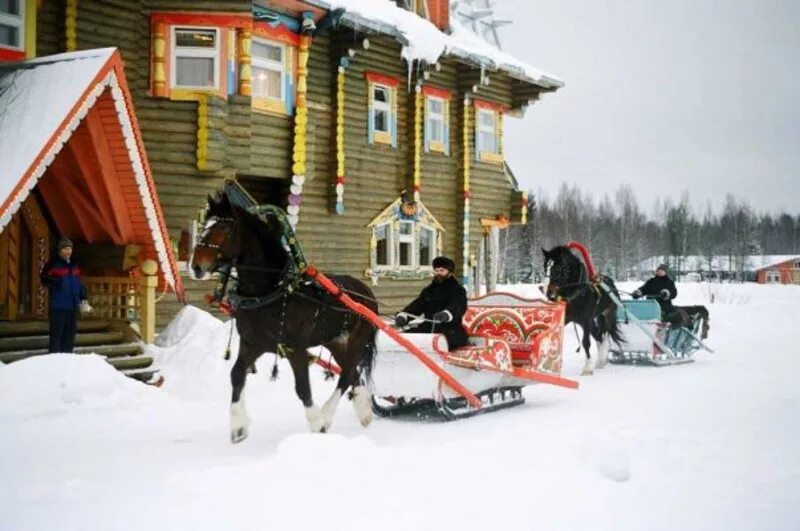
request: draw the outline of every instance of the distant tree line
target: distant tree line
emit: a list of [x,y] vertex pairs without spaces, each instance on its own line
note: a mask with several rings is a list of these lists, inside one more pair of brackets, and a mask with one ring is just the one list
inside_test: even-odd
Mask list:
[[552,200],[541,194],[529,193],[527,225],[511,225],[501,242],[501,252],[505,255],[500,282],[539,282],[543,277],[542,248],[550,248],[576,239],[588,247],[598,270],[617,279],[626,279],[639,262],[652,256],[675,257],[670,262],[675,263],[686,255],[701,255],[710,259],[714,256],[726,256],[743,268],[744,256],[765,254],[800,254],[800,214],[781,213],[757,213],[746,200],[727,195],[720,212],[715,211],[708,202],[699,212],[692,207],[688,191],[678,200],[669,199],[657,200],[650,213],[645,213],[629,185],[622,185],[612,197],[606,195],[598,199],[574,186],[564,184]]

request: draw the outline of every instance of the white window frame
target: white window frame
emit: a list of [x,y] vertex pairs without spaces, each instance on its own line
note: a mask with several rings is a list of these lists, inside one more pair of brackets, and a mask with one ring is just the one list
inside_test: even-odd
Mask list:
[[[179,90],[183,89],[212,91],[220,89],[221,47],[222,32],[219,27],[188,25],[182,26],[171,26],[170,45],[170,88]],[[214,82],[213,86],[207,86],[177,85],[178,57],[211,58],[213,61],[213,70]],[[212,48],[178,47],[177,43],[177,33],[180,31],[193,31],[191,30],[209,31],[213,31],[215,35],[215,46]]]
[[[480,153],[500,154],[499,136],[497,133],[497,115],[496,111],[479,107],[477,110],[476,122],[476,126],[478,133],[478,139],[480,140],[483,133],[490,133],[493,139],[494,150],[489,151],[482,141],[480,143]],[[492,116],[492,122],[491,126],[482,123],[481,118],[482,113]]]
[[0,48],[24,51],[25,47],[25,19],[27,7],[26,4],[26,0],[19,0],[19,15],[14,15],[0,11],[0,24],[17,28],[18,34],[18,46],[4,44],[0,44]]
[[[426,120],[428,123],[427,131],[431,133],[429,138],[427,139],[429,143],[434,142],[438,142],[444,144],[445,140],[445,120],[447,100],[433,96],[426,96]],[[441,104],[441,112],[437,113],[432,110],[430,103],[435,101]],[[440,138],[434,138],[433,131],[436,130],[439,134]]]
[[[438,231],[433,227],[422,223],[418,223],[418,234],[417,243],[418,241],[416,256],[417,264],[419,269],[428,270],[432,270],[432,260],[437,255],[438,243],[437,236],[438,238]],[[421,243],[423,232],[431,232],[431,244],[430,251],[431,255],[429,260],[424,264],[420,262],[420,255],[422,247]]]
[[779,283],[780,281],[780,275],[779,271],[769,270],[766,273],[766,283]]
[[[376,133],[383,133],[391,135],[391,125],[392,107],[391,103],[393,95],[392,92],[392,87],[384,84],[372,82],[370,88],[371,92],[372,105],[371,111],[373,114],[373,131]],[[377,129],[377,111],[384,111],[386,114],[386,118],[385,122],[386,130]],[[381,89],[385,91],[387,96],[387,101],[385,102],[378,101],[375,97],[375,93],[376,89]]]
[[[389,270],[394,268],[394,249],[392,233],[392,222],[386,222],[375,226],[373,229],[373,236],[375,239],[376,246],[375,253],[375,267],[379,269],[384,269]],[[383,227],[385,227],[387,254],[387,264],[379,264],[378,261],[377,245],[378,241],[378,230]]]
[[[417,248],[416,242],[417,238],[416,221],[400,220],[396,222],[397,232],[397,240],[396,251],[397,255],[396,268],[400,270],[408,270],[418,268],[416,252]],[[409,245],[409,263],[405,265],[401,264],[400,251],[400,246],[405,243]],[[401,230],[402,226],[408,226],[410,229],[408,234],[403,234]]]
[[280,87],[280,96],[278,97],[252,93],[252,97],[268,100],[286,102],[286,77],[287,73],[286,69],[287,47],[280,43],[261,38],[253,38],[253,43],[257,42],[261,44],[274,47],[279,49],[281,53],[281,57],[280,61],[271,60],[254,55],[251,55],[251,66],[267,70],[276,71],[280,73],[281,80]]
[[794,260],[793,267],[795,269],[800,269],[800,260],[796,260],[795,262]]

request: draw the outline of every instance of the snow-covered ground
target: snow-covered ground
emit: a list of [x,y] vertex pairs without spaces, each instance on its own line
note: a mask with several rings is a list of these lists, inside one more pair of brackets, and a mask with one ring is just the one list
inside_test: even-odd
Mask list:
[[[267,379],[273,356],[262,358],[258,374],[249,377],[246,395],[252,421],[250,438],[238,446],[228,443],[229,363],[222,360],[228,326],[191,307],[153,350],[167,379],[162,389],[146,386],[121,376],[97,356],[52,355],[0,367],[0,530],[290,530],[301,529],[394,530],[593,529],[800,530],[800,402],[798,337],[800,288],[783,286],[679,284],[679,303],[708,303],[712,291],[710,343],[716,354],[700,353],[695,364],[663,368],[610,366],[589,377],[578,376],[583,363],[572,329],[567,330],[564,376],[581,380],[577,391],[542,385],[525,388],[526,405],[454,423],[376,420],[368,429],[360,428],[348,403],[343,401],[331,434],[310,435],[286,364],[277,383]],[[315,397],[321,404],[333,388],[313,369]],[[522,294],[533,292],[531,285],[506,288]]]

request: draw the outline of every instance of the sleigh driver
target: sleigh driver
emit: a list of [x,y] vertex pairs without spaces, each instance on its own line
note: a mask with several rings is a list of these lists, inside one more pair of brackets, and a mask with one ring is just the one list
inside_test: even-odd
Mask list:
[[400,328],[408,324],[410,316],[423,316],[427,321],[404,331],[408,333],[439,333],[444,334],[450,351],[468,345],[468,337],[462,325],[462,320],[467,308],[467,298],[466,291],[460,284],[453,275],[455,264],[453,260],[443,256],[435,258],[432,263],[434,271],[434,276],[431,283],[421,291],[420,295],[395,316],[395,325]]
[[643,297],[647,297],[656,299],[661,308],[663,321],[668,321],[674,327],[679,327],[684,325],[688,320],[685,312],[673,306],[672,302],[677,296],[677,289],[674,282],[668,274],[668,269],[666,264],[661,264],[657,267],[655,276],[646,281],[643,285],[632,293],[633,298],[637,299]]

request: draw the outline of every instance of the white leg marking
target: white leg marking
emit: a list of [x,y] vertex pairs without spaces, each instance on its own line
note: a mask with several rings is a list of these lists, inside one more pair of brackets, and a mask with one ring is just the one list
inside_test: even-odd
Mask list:
[[609,353],[610,347],[610,343],[611,339],[610,334],[606,333],[603,337],[602,341],[598,346],[598,360],[597,367],[602,368],[606,366],[608,362]]
[[249,418],[246,412],[244,398],[241,396],[239,402],[233,403],[232,402],[230,410],[231,434],[231,441],[234,443],[242,442],[248,435]]
[[364,386],[355,386],[353,389],[353,405],[357,418],[363,427],[366,427],[373,421],[372,398],[370,391]]
[[330,429],[336,411],[340,400],[342,396],[342,391],[338,388],[336,388],[331,396],[322,407],[322,414],[324,418],[325,424],[324,426],[326,431]]
[[316,405],[314,405],[305,408],[305,412],[309,425],[311,432],[316,433],[324,432],[325,428],[325,420],[321,411]]

